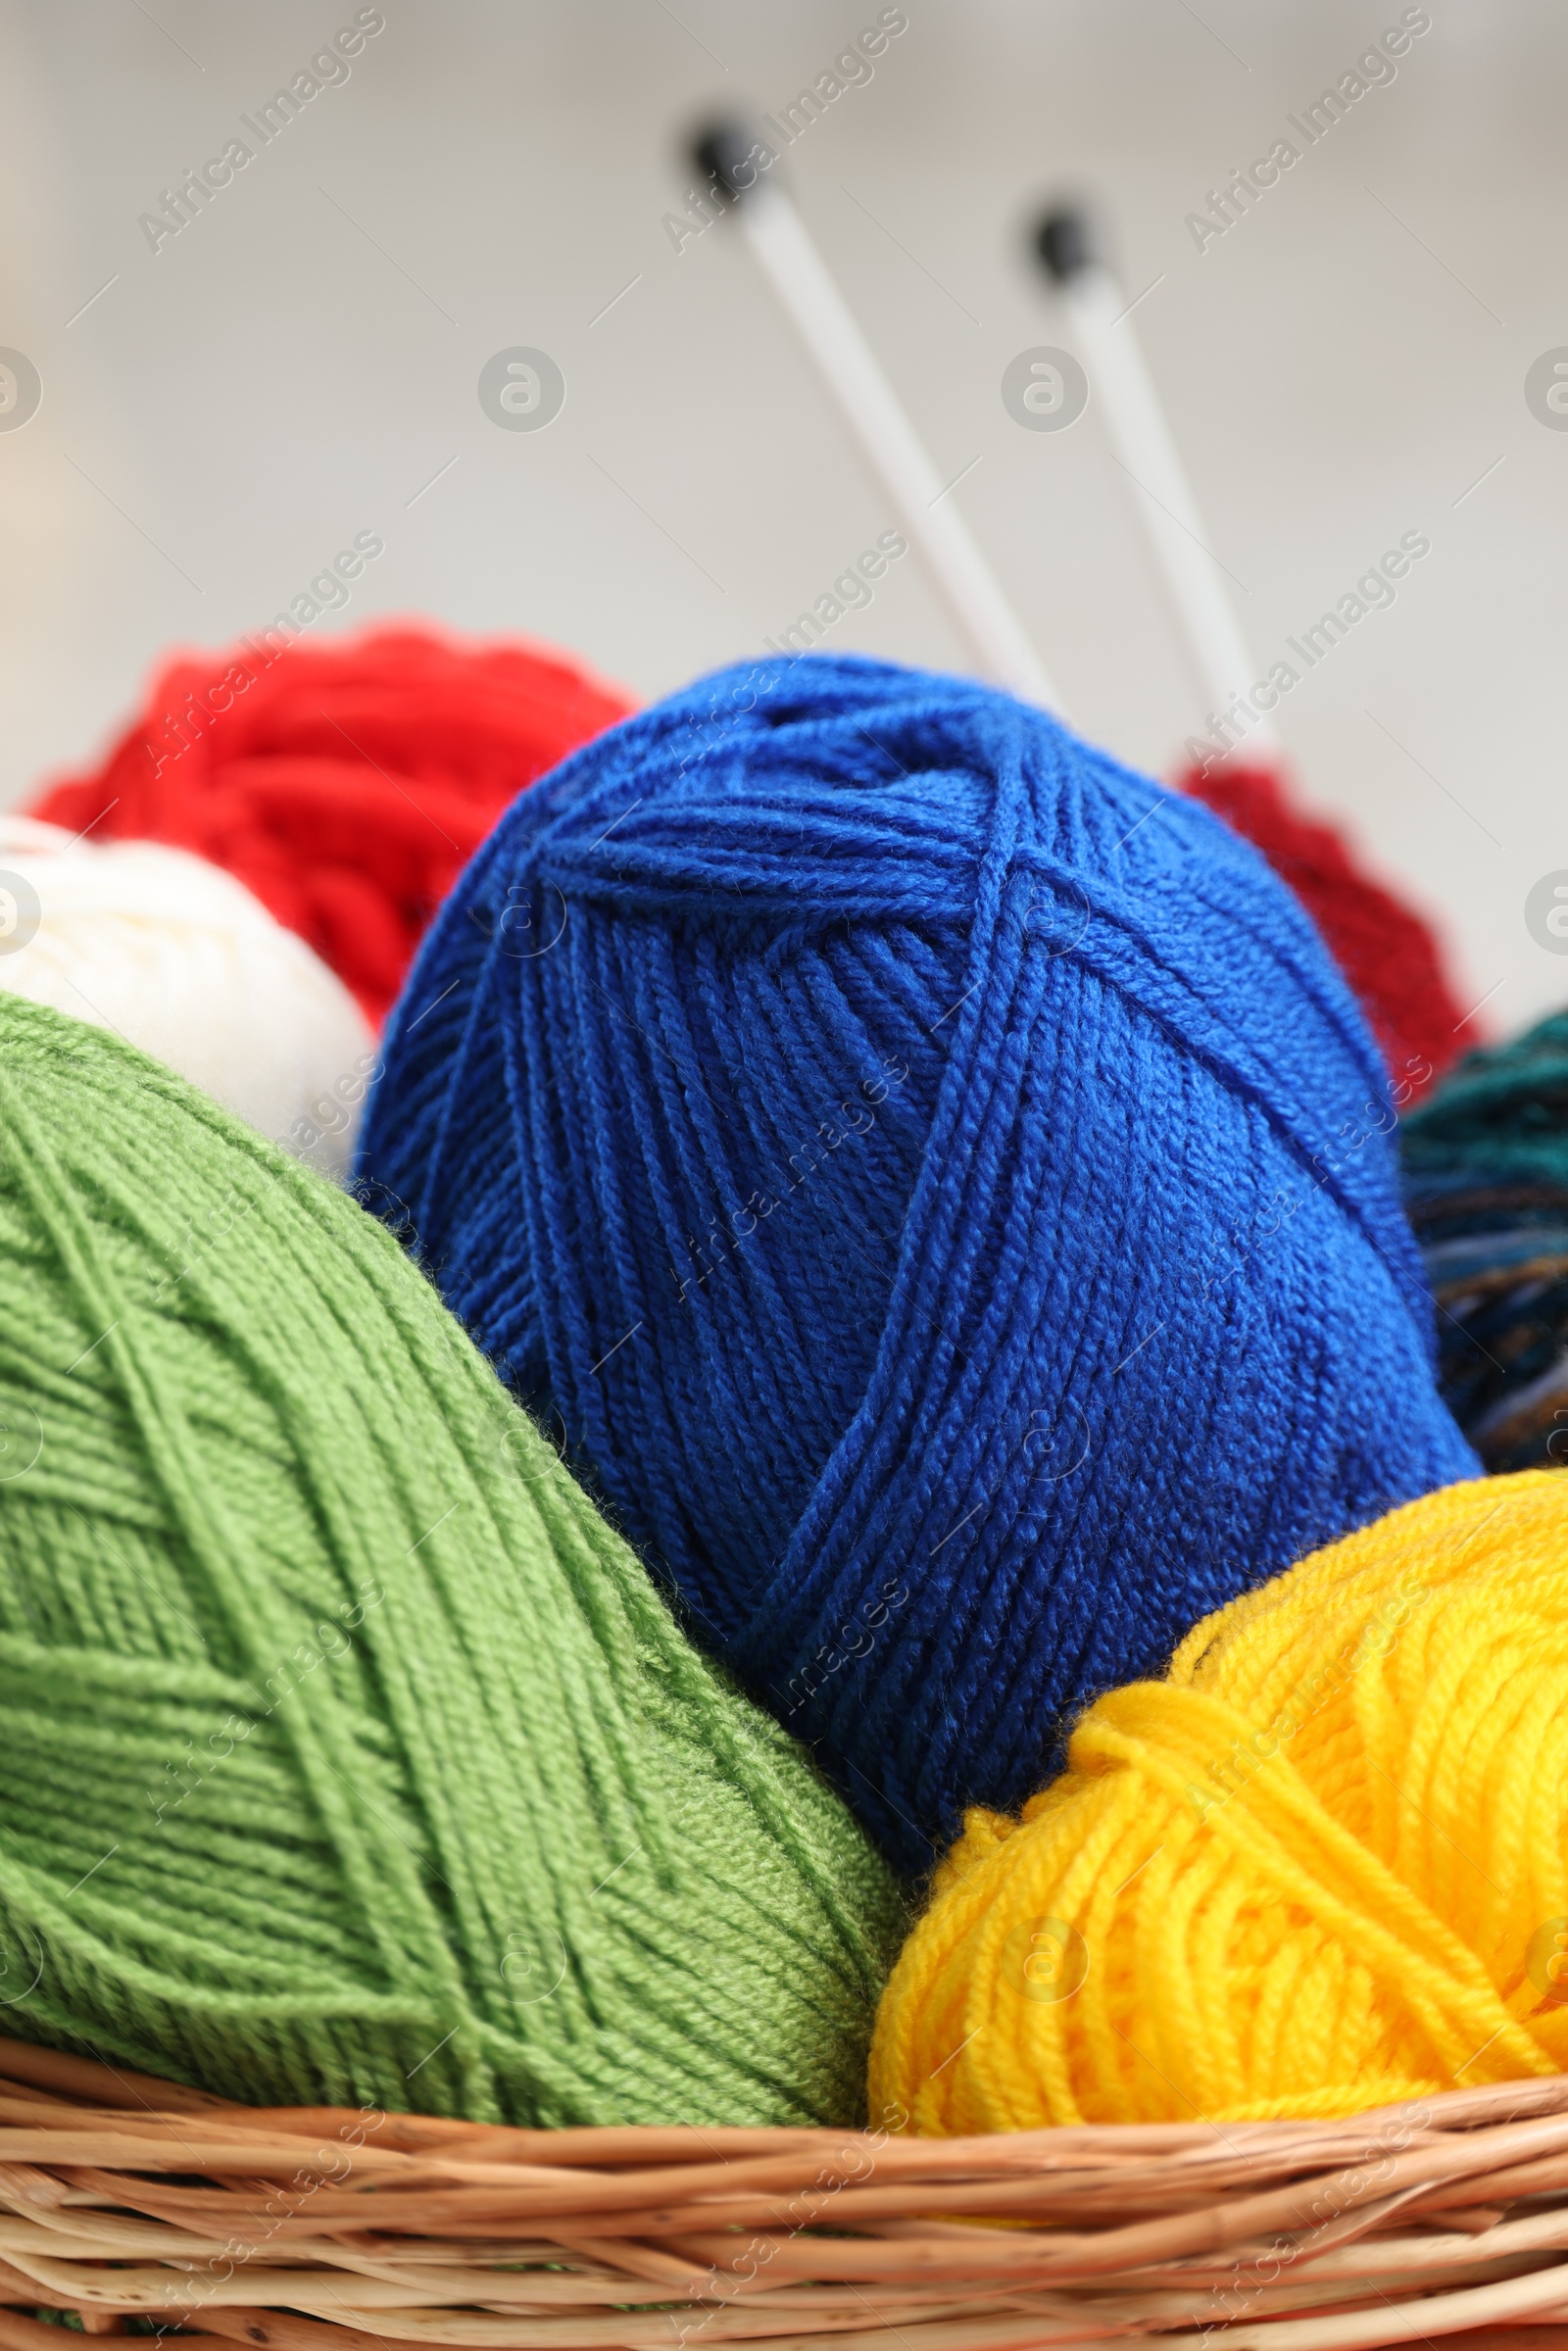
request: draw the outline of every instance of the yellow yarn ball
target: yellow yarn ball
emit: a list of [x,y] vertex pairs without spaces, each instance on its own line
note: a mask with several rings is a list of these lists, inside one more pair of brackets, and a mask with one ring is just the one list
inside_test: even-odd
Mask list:
[[1074,1729],[1066,1772],[1014,1820],[975,1809],[937,1874],[931,1905],[907,1941],[881,2003],[871,2062],[871,2113],[907,2113],[912,2131],[944,2135],[1064,2125],[1347,2115],[1391,2100],[1568,2069],[1568,1474],[1537,1471],[1448,1488],[1394,1512],[1204,1620],[1184,1641],[1164,1682],[1129,1685],[1093,1704]]

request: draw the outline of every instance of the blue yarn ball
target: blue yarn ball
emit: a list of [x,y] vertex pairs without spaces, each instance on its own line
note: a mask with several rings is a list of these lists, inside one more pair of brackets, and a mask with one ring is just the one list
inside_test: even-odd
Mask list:
[[901,1865],[920,1869],[971,1801],[1014,1809],[1050,1773],[1074,1711],[1095,1692],[1156,1669],[1200,1615],[1391,1506],[1478,1470],[1435,1388],[1430,1303],[1398,1193],[1388,1079],[1359,1012],[1304,912],[1256,854],[1206,812],[1088,748],[1049,717],[980,684],[852,659],[815,658],[727,669],[613,729],[518,799],[469,866],[431,933],[394,1016],[361,1167],[498,1368],[535,1407],[711,1648],[803,1738]]

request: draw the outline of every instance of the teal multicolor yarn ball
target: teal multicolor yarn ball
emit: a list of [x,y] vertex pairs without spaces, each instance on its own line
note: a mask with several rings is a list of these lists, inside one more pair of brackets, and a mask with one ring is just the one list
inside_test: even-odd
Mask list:
[[1489,1469],[1496,1473],[1568,1463],[1568,1013],[1557,1013],[1514,1041],[1470,1054],[1402,1128],[1406,1198],[1439,1312],[1441,1374],[1446,1398]]
[[905,1920],[893,1879],[798,1747],[685,1642],[662,1599],[389,1235],[356,1204],[120,1041],[24,1001],[0,998],[0,2027],[257,2103],[361,2103],[545,2125],[844,2123],[858,2114],[873,2006]]

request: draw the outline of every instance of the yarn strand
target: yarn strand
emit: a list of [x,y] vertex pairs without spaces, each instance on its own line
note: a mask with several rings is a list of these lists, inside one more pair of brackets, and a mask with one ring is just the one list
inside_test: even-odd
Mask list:
[[1316,1553],[1196,1626],[1160,1682],[1135,1683],[1097,1699],[1074,1727],[1066,1772],[1012,1818],[976,1808],[935,1877],[930,1905],[906,1945],[880,2007],[870,2074],[872,2106],[907,2109],[913,2131],[948,2134],[1063,2125],[1349,2115],[1384,2101],[1560,2071],[1568,2059],[1568,2022],[1553,1956],[1567,1946],[1568,1609],[1561,1579],[1568,1478],[1543,1472],[1445,1489]]
[[359,1161],[373,1196],[409,1201],[424,1263],[514,1392],[542,1414],[695,1633],[812,1751],[903,1873],[921,1875],[973,1801],[1014,1809],[1050,1775],[1084,1699],[1162,1665],[1198,1616],[1321,1543],[1476,1466],[1435,1391],[1431,1303],[1398,1195],[1390,1081],[1363,1019],[1306,916],[1253,852],[1198,806],[1117,766],[1046,716],[977,683],[818,656],[721,672],[578,751],[505,814],[434,926],[393,1019]]
[[389,1236],[354,1203],[118,1040],[18,999],[0,999],[0,1250],[8,1296],[0,1374],[0,1929],[38,1976],[6,2013],[12,2029],[262,2104],[360,2102],[529,2123],[853,2121],[860,2109],[871,2007],[905,1921],[895,1883],[798,1748],[688,1646],[648,1580]]

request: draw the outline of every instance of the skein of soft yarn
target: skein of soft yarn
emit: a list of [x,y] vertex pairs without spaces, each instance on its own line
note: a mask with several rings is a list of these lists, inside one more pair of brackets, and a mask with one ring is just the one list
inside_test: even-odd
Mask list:
[[1137,1684],[1098,1700],[1074,1729],[1067,1773],[1012,1820],[976,1810],[938,1873],[932,1903],[906,1945],[880,2008],[869,2078],[874,2111],[903,2103],[917,2132],[952,2134],[1077,2124],[1338,2116],[1447,2089],[1568,2068],[1568,1479],[1535,1472],[1443,1490],[1328,1548],[1196,1627],[1162,1682]]
[[469,642],[408,625],[380,626],[315,645],[269,628],[222,654],[182,656],[157,674],[139,715],[97,769],[54,783],[32,811],[73,831],[160,840],[192,850],[231,871],[338,973],[379,1026],[432,912],[502,808],[532,779],[628,711],[629,701],[565,653],[518,638]]
[[519,1392],[547,1406],[633,1543],[683,1597],[694,1631],[805,1738],[891,1855],[917,1871],[973,1800],[1016,1806],[1038,1786],[1084,1696],[1162,1664],[1199,1615],[1317,1544],[1476,1466],[1435,1391],[1428,1301],[1397,1192],[1387,1077],[1353,1002],[1302,909],[1257,856],[1201,808],[1117,766],[1044,714],[977,682],[815,655],[718,673],[582,751],[510,809],[442,910],[393,1020],[360,1162],[414,1231],[448,1299]]
[[1405,1100],[1419,1094],[1459,1056],[1476,1035],[1447,983],[1437,942],[1428,924],[1393,892],[1361,870],[1339,828],[1295,807],[1277,770],[1226,759],[1205,770],[1191,766],[1179,777],[1179,787],[1200,800],[1259,850],[1307,908],[1363,1008],[1396,1083],[1406,1087]]
[[1440,1373],[1445,1396],[1489,1469],[1500,1472],[1536,1465],[1568,1463],[1568,1013],[1558,1013],[1515,1041],[1472,1053],[1419,1111],[1406,1119],[1401,1133],[1407,1200],[1440,1314]]
[[303,941],[282,927],[240,883],[199,857],[156,844],[85,842],[28,818],[0,813],[0,987],[119,1034],[203,1088],[262,1133],[336,1177],[346,1174],[375,1052],[375,1037],[351,995]]
[[903,1920],[892,1877],[798,1748],[688,1645],[633,1556],[597,1514],[386,1231],[352,1200],[119,1040],[18,998],[0,998],[0,1930],[10,1961],[4,2028],[257,2103],[362,2103],[528,2124],[815,2124],[856,2118],[874,2003]]

